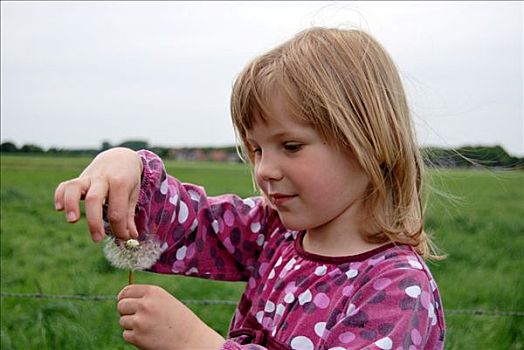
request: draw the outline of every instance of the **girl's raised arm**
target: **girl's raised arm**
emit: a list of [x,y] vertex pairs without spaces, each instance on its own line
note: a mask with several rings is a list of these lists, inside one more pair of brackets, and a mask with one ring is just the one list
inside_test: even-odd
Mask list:
[[182,274],[220,280],[247,280],[257,268],[258,258],[270,234],[274,233],[275,229],[281,226],[277,212],[264,205],[261,196],[243,199],[233,194],[228,194],[217,196],[208,196],[203,188],[194,184],[184,183],[167,174],[162,160],[152,152],[144,150],[138,152],[143,163],[142,180],[135,215],[135,220],[141,239],[153,239],[160,243],[162,254],[156,263],[150,270],[158,273],[175,274]]

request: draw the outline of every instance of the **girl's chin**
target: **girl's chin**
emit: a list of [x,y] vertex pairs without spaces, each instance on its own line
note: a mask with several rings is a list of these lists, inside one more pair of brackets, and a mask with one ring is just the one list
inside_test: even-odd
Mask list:
[[279,216],[281,221],[283,225],[287,230],[294,231],[303,231],[308,229],[308,227],[302,223],[298,223],[298,222],[292,220],[286,219],[286,215],[279,212]]

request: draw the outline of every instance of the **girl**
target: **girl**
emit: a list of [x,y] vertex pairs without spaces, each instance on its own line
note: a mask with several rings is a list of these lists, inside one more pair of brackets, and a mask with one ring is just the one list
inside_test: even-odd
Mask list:
[[445,329],[443,311],[437,287],[424,261],[432,256],[429,239],[424,230],[421,197],[423,164],[415,141],[404,91],[395,65],[379,43],[362,31],[312,28],[250,62],[235,81],[231,101],[232,119],[262,196],[243,200],[232,194],[209,198],[203,189],[191,184],[183,184],[166,173],[161,159],[149,151],[134,152],[119,148],[100,153],[78,178],[59,184],[55,196],[56,209],[66,211],[68,221],[75,222],[79,217],[79,201],[84,195],[88,226],[94,240],[100,242],[104,233],[102,206],[108,202],[111,233],[123,241],[132,238],[157,240],[162,246],[162,255],[150,270],[159,273],[173,273],[221,280],[246,281],[247,285],[231,322],[227,341],[208,327],[174,297],[158,287],[139,285],[126,286],[119,294],[118,311],[125,341],[148,349],[443,349]]

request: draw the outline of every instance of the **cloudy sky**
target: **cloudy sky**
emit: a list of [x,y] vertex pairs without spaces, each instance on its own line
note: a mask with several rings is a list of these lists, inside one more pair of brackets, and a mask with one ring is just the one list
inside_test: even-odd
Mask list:
[[374,35],[388,50],[400,69],[410,100],[420,143],[426,145],[454,146],[484,144],[502,144],[511,154],[524,156],[523,93],[523,2],[271,2],[141,2],[137,1],[97,2],[64,1],[52,2],[1,1],[1,142],[11,141],[17,144],[33,143],[45,147],[99,147],[103,140],[115,144],[131,139],[141,139],[158,146],[229,145],[235,142],[229,115],[229,96],[234,78],[248,60],[289,38],[298,31],[313,25],[362,28]]

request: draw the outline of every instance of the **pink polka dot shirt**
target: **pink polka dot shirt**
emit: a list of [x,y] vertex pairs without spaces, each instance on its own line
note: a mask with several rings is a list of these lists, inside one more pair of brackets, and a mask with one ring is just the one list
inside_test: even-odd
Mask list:
[[303,232],[289,231],[281,224],[277,212],[262,203],[259,197],[242,199],[234,195],[207,196],[201,187],[182,183],[167,174],[160,158],[148,151],[139,151],[144,167],[143,177],[137,210],[137,223],[139,232],[153,235],[162,242],[163,253],[151,270],[158,273],[177,274],[227,281],[246,281],[246,287],[231,322],[229,334],[223,348],[239,350],[282,349],[308,350],[319,349],[339,350],[344,349],[443,349],[445,326],[442,306],[437,287],[425,263],[411,247],[391,243],[359,255],[340,257],[327,257],[308,253],[302,246]]

